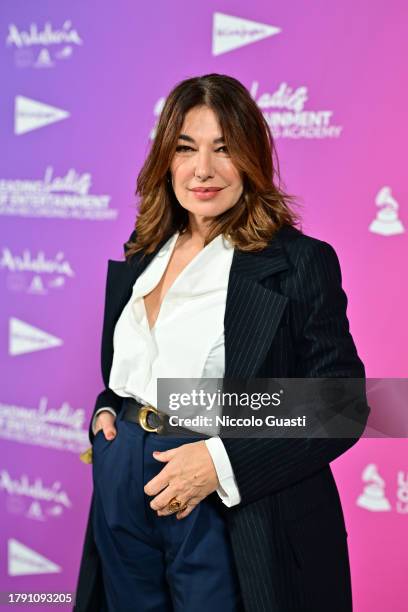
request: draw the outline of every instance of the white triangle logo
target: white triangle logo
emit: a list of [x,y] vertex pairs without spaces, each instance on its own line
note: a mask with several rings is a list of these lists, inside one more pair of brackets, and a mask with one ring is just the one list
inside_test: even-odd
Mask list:
[[15,101],[15,111],[14,134],[19,135],[65,119],[70,116],[69,112],[23,96],[16,96]]
[[31,549],[14,539],[8,539],[8,575],[13,576],[17,576],[37,574],[57,573],[61,572],[61,567],[35,551]]
[[16,318],[11,318],[9,324],[9,355],[16,355],[38,351],[63,345],[63,341],[59,338]]
[[281,28],[217,12],[213,16],[213,26],[212,49],[213,55],[218,55],[257,41],[281,32]]

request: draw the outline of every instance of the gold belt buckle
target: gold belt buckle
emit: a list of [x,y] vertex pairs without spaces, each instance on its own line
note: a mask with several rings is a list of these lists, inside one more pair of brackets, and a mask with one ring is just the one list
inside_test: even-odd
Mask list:
[[160,414],[158,410],[154,406],[150,405],[146,405],[139,409],[138,416],[138,420],[139,424],[145,431],[153,433],[159,433],[163,428],[162,424],[156,427],[150,426],[147,421],[149,413],[153,413],[159,416],[160,419]]

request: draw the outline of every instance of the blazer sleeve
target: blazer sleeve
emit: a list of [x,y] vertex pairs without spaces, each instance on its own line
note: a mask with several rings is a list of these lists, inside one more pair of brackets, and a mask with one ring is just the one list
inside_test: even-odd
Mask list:
[[[349,324],[346,313],[347,297],[342,288],[341,270],[335,250],[326,242],[316,240],[300,254],[295,272],[283,291],[290,296],[292,307],[292,327],[299,326],[299,332],[295,337],[296,365],[295,378],[315,377],[319,378],[334,377],[365,378],[365,368],[357,353],[354,342],[349,330]],[[224,437],[223,441],[229,457],[241,496],[241,503],[246,504],[290,486],[321,470],[356,443],[359,438],[253,438],[249,439]],[[361,431],[357,432],[358,437],[363,432],[369,409],[366,400],[364,383],[364,390],[357,399],[360,411]]]
[[[111,407],[117,415],[120,410],[123,398],[115,393],[108,385],[109,381],[104,379],[105,388],[99,393],[96,399],[94,408],[89,422],[88,433],[88,437],[92,445],[95,435],[94,435],[92,426],[95,413],[102,407]],[[104,323],[105,326],[106,309],[107,287],[105,289]],[[133,241],[137,235],[135,229],[131,234],[128,242]],[[124,253],[126,250],[127,241],[123,245]],[[101,366],[102,364],[102,349],[101,351]],[[102,369],[102,377],[103,375],[103,367]]]

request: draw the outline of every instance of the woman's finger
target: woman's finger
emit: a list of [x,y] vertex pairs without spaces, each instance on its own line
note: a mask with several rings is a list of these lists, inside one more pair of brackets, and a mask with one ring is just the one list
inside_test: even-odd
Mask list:
[[198,504],[193,502],[192,503],[188,503],[187,507],[184,510],[180,511],[176,514],[176,518],[179,520],[187,517],[194,509]]
[[117,431],[114,425],[115,421],[115,416],[108,411],[102,411],[97,417],[95,424],[95,430],[96,428],[95,435],[96,435],[100,429],[103,429],[103,432],[106,439],[111,440],[116,436]]

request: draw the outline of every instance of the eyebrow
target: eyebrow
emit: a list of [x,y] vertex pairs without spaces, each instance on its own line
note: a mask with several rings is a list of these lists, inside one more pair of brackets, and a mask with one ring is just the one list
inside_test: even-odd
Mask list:
[[[195,143],[195,140],[191,137],[185,134],[180,134],[178,138],[182,140],[189,141],[187,142]],[[225,140],[223,136],[222,136],[213,140],[213,142],[214,144],[222,142],[225,142]]]

